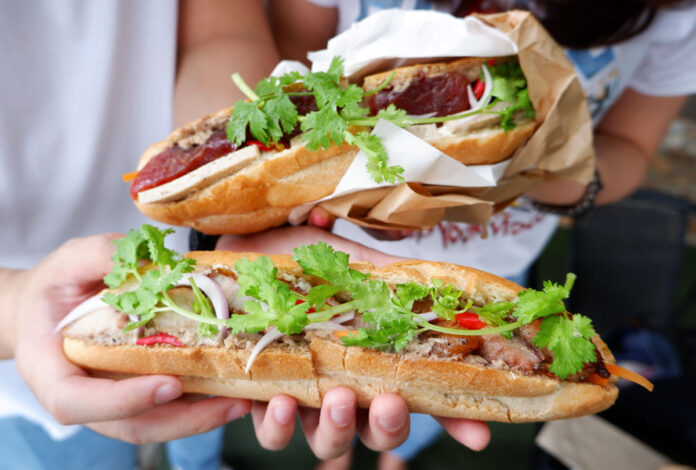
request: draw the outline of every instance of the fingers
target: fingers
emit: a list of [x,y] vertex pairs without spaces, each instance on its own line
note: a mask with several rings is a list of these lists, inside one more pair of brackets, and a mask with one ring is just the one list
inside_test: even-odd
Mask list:
[[382,265],[402,259],[375,250],[333,234],[325,230],[309,226],[300,226],[275,229],[248,236],[222,236],[215,247],[219,250],[227,250],[243,252],[247,251],[271,254],[280,253],[291,253],[298,246],[315,243],[319,241],[323,241],[331,245],[338,250],[346,252],[355,260],[369,261],[377,265]]
[[344,454],[351,448],[356,426],[356,414],[357,398],[353,391],[342,386],[329,391],[324,397],[321,410],[303,408],[299,411],[304,432],[311,449],[318,458],[323,460],[335,458]]
[[317,206],[312,208],[308,216],[307,223],[308,225],[317,227],[326,230],[331,230],[335,221],[335,217],[323,208]]
[[269,450],[279,450],[285,447],[289,442],[293,434],[297,407],[295,399],[285,395],[277,395],[272,398],[268,404],[261,402],[254,402],[252,409],[252,417],[257,438],[261,446]]
[[436,419],[453,438],[470,449],[477,451],[483,450],[487,446],[490,441],[490,427],[484,422],[472,420],[448,418],[436,418]]
[[386,393],[378,396],[371,403],[367,417],[359,420],[358,431],[363,442],[368,448],[377,451],[389,450],[397,447],[407,439],[410,429],[408,408],[403,398],[395,394]]
[[72,375],[61,380],[44,404],[61,424],[69,424],[126,419],[140,415],[158,406],[176,399],[183,394],[183,386],[178,378],[166,376],[144,376],[121,380],[101,379],[77,375]]
[[363,227],[362,229],[367,233],[377,240],[386,241],[397,241],[407,237],[413,234],[413,230],[388,230],[374,229]]
[[134,418],[105,422],[92,423],[88,425],[91,429],[108,436],[135,444],[142,444],[154,442],[160,442],[177,439],[209,431],[245,415],[251,407],[251,402],[247,400],[217,397],[202,400],[192,401],[182,398],[155,408]]

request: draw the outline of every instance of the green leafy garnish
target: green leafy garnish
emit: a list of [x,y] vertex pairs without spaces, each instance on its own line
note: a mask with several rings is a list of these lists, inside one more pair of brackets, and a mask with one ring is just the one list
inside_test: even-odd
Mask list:
[[571,317],[557,315],[549,316],[542,321],[541,327],[534,340],[534,344],[540,348],[547,347],[553,354],[553,361],[549,369],[553,373],[562,379],[581,370],[585,364],[594,361],[596,353],[594,344],[589,340],[596,334],[591,324],[591,320],[583,315],[576,314]]
[[285,334],[293,334],[300,333],[309,321],[306,312],[309,308],[309,304],[305,303],[298,304],[299,295],[292,291],[286,283],[276,279],[277,269],[268,257],[260,257],[253,262],[244,257],[235,264],[235,269],[239,276],[237,280],[240,287],[239,294],[243,296],[250,296],[266,304],[249,300],[244,303],[244,309],[247,315],[233,315],[228,324],[232,328],[234,333],[247,332],[256,332],[266,329],[271,326],[277,327],[279,331]]
[[512,117],[519,111],[523,111],[526,118],[533,118],[535,114],[528,92],[526,79],[518,62],[509,58],[506,60],[499,60],[489,68],[493,79],[491,95],[497,100],[492,103],[503,102],[511,104],[502,110],[490,112],[500,114],[502,118],[501,127],[506,131],[514,130],[515,124]]
[[[351,267],[348,254],[335,250],[324,242],[296,247],[293,257],[306,274],[318,278],[322,281],[304,293],[292,289],[289,283],[277,278],[279,271],[268,257],[262,256],[254,260],[243,258],[235,264],[240,296],[250,297],[244,303],[245,314],[232,314],[228,321],[216,318],[210,302],[192,279],[193,302],[191,306],[177,305],[168,292],[187,273],[193,270],[194,260],[182,257],[164,246],[164,238],[171,230],[161,231],[147,224],[137,231],[133,230],[117,242],[113,268],[104,281],[113,289],[132,282],[135,287],[126,292],[105,294],[103,300],[120,311],[135,317],[124,329],[131,330],[147,324],[161,311],[172,311],[198,322],[198,334],[204,337],[214,336],[224,327],[230,327],[234,333],[253,333],[275,328],[285,335],[300,334],[308,324],[328,321],[340,314],[353,310],[360,314],[367,326],[342,338],[344,345],[401,351],[422,332],[429,330],[447,334],[467,336],[500,334],[509,336],[519,327],[538,321],[541,327],[532,342],[536,347],[549,349],[554,358],[548,370],[562,379],[581,371],[584,365],[595,360],[596,349],[591,340],[595,333],[590,320],[585,316],[567,313],[564,301],[570,294],[575,278],[573,274],[568,275],[563,285],[545,281],[542,290],[524,289],[514,301],[497,302],[475,307],[462,291],[437,279],[427,285],[411,282],[391,286]],[[432,311],[445,320],[454,321],[459,313],[474,312],[489,326],[475,330],[448,327],[426,321],[412,310],[418,301],[428,301]]]
[[[535,116],[527,91],[526,80],[516,59],[498,60],[491,68],[493,102],[477,110],[444,117],[414,118],[392,104],[378,112],[376,116],[369,116],[370,109],[363,105],[364,97],[378,90],[366,92],[355,84],[346,85],[342,81],[344,60],[335,56],[326,72],[309,72],[304,75],[294,72],[278,77],[269,77],[259,82],[253,91],[237,73],[233,77],[235,82],[251,101],[238,101],[227,125],[227,138],[238,147],[246,141],[248,129],[253,137],[267,145],[272,141],[279,140],[298,126],[303,132],[302,137],[310,150],[326,149],[333,144],[339,145],[345,142],[361,149],[367,157],[367,170],[374,182],[394,184],[403,181],[403,168],[397,165],[390,165],[386,150],[379,137],[367,131],[350,129],[356,126],[373,128],[381,118],[401,128],[416,124],[437,123],[458,119],[482,113],[493,113],[502,115],[501,127],[507,132],[515,127],[513,116],[521,109],[529,119]],[[294,95],[313,95],[318,110],[300,116],[295,106],[289,98]],[[493,111],[492,106],[501,101],[509,104],[505,109]],[[380,87],[386,86],[391,76]]]

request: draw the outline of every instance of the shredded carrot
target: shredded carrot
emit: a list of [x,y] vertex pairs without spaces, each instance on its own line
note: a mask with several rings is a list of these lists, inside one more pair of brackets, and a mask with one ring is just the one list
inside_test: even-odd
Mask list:
[[122,175],[122,178],[124,182],[129,182],[135,179],[138,173],[138,171],[136,171],[132,172],[126,173]]
[[340,338],[346,337],[352,334],[352,335],[357,336],[358,332],[357,330],[337,330],[333,333],[336,338],[342,339]]
[[601,377],[598,373],[593,373],[587,377],[587,382],[590,383],[603,386],[608,384],[610,379]]
[[639,374],[623,367],[619,366],[615,364],[605,363],[606,369],[612,374],[630,381],[642,386],[649,391],[653,390],[654,386],[651,382]]

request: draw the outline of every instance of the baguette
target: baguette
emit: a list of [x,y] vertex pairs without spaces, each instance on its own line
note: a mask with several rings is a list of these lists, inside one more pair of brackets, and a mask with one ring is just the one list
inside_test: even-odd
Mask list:
[[[543,368],[543,360],[532,368],[511,364],[502,351],[500,360],[490,356],[492,351],[459,353],[449,345],[452,338],[446,335],[421,335],[399,352],[344,345],[333,330],[321,328],[281,337],[261,351],[247,370],[249,358],[262,333],[201,337],[196,331],[196,322],[169,311],[160,313],[146,325],[143,336],[165,333],[177,337],[183,347],[161,344],[145,346],[135,344],[138,334],[135,330],[123,333],[128,318],[110,306],[102,306],[63,328],[64,350],[68,358],[97,376],[117,378],[143,374],[170,374],[180,376],[185,391],[268,401],[275,394],[283,393],[294,396],[302,406],[320,407],[324,393],[337,386],[348,386],[357,393],[359,407],[367,407],[374,397],[383,392],[396,392],[405,399],[411,411],[441,416],[510,422],[542,421],[580,416],[604,410],[614,402],[619,391],[610,381],[602,386],[587,382],[587,372],[561,380]],[[427,285],[435,279],[462,291],[462,295],[477,305],[514,300],[522,288],[512,282],[478,270],[446,263],[421,261],[403,261],[380,267],[364,262],[351,263],[350,268],[370,275],[370,279],[384,280],[390,287],[410,282]],[[188,257],[196,260],[196,273],[210,277],[225,290],[228,303],[234,312],[240,312],[242,302],[237,296],[238,260],[258,260],[261,254],[216,252],[191,252]],[[269,257],[278,270],[277,277],[294,290],[306,292],[311,286],[325,282],[308,274],[288,255],[274,255]],[[517,354],[517,347],[536,354],[540,351],[516,333],[509,341],[498,335],[483,335],[483,343],[500,344],[504,340],[513,343],[508,352]],[[596,369],[615,362],[612,354],[597,335],[591,341],[596,347]],[[190,287],[175,287],[169,293],[178,305],[191,305],[194,296]],[[343,327],[350,329],[360,327],[363,320],[357,317]]]
[[[151,146],[143,153],[137,166],[138,176],[131,187],[131,194],[138,209],[150,218],[172,225],[187,226],[209,234],[256,232],[286,223],[292,208],[324,198],[332,193],[359,151],[358,147],[344,143],[310,151],[300,135],[292,138],[281,148],[277,145],[270,149],[264,146],[254,154],[245,147],[227,152],[224,157],[204,164],[185,174],[151,187],[137,180],[144,175],[149,178],[159,170],[147,165],[169,165],[160,161],[167,152],[200,148],[213,135],[223,135],[234,108],[228,108],[192,122],[173,132],[168,138]],[[509,158],[535,130],[536,122],[518,112],[514,129],[506,131],[501,128],[501,116],[494,114],[479,114],[463,120],[449,121],[443,125],[423,124],[409,126],[409,130],[444,153],[466,165],[493,164]],[[391,93],[402,91],[411,84],[441,76],[459,76],[474,82],[487,58],[467,58],[445,62],[407,66],[365,78],[362,87],[369,92],[378,89],[394,73],[388,87]],[[364,128],[351,127],[353,134]],[[428,96],[425,89],[421,96]],[[459,92],[466,94],[465,87]]]

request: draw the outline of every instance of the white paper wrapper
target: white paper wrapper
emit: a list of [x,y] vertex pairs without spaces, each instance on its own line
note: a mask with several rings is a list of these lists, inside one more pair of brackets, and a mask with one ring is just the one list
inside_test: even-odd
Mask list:
[[[389,9],[372,15],[330,41],[326,49],[308,54],[314,71],[326,71],[335,56],[344,58],[344,70],[350,81],[358,83],[368,74],[380,72],[399,66],[458,57],[498,57],[516,55],[527,80],[529,95],[536,113],[536,131],[506,161],[493,165],[466,165],[456,162],[410,132],[383,121],[372,132],[381,137],[389,156],[388,165],[403,166],[406,185],[374,184],[366,170],[364,153],[358,154],[331,195],[303,206],[294,208],[288,218],[291,223],[303,223],[310,208],[319,203],[330,213],[362,226],[384,229],[398,228],[427,229],[443,219],[485,225],[493,212],[501,210],[526,191],[543,181],[561,177],[584,183],[589,181],[594,171],[593,129],[585,98],[574,68],[561,48],[529,12],[518,11],[461,18],[434,11]],[[276,72],[281,73],[297,69],[297,64],[281,63]]]
[[454,57],[490,57],[516,55],[518,51],[517,45],[502,32],[473,17],[458,18],[442,12],[422,10],[387,9],[374,14],[359,22],[353,24],[351,28],[330,40],[324,50],[309,53],[308,57],[312,63],[312,71],[326,71],[335,55],[345,59],[345,75],[350,79],[356,79],[379,69],[388,69],[407,64],[410,59],[418,59]]
[[[334,57],[341,56],[344,60],[344,75],[352,81],[372,72],[426,59],[469,56],[476,57],[514,56],[518,52],[516,44],[503,33],[473,17],[460,18],[434,11],[416,11],[392,9],[382,11],[354,24],[352,28],[330,40],[325,50],[313,52],[307,55],[312,62],[312,71],[326,71]],[[492,165],[480,165],[468,167],[446,155],[408,131],[381,120],[371,133],[380,137],[387,150],[390,164],[404,167],[404,181],[435,185],[474,188],[495,186],[504,173],[510,161]],[[374,183],[366,169],[367,156],[361,150],[333,193],[321,202],[358,191],[391,185]],[[320,201],[296,208],[290,214],[291,223],[301,223],[311,207]],[[281,62],[272,73],[278,75],[292,71],[302,71],[297,62]]]

